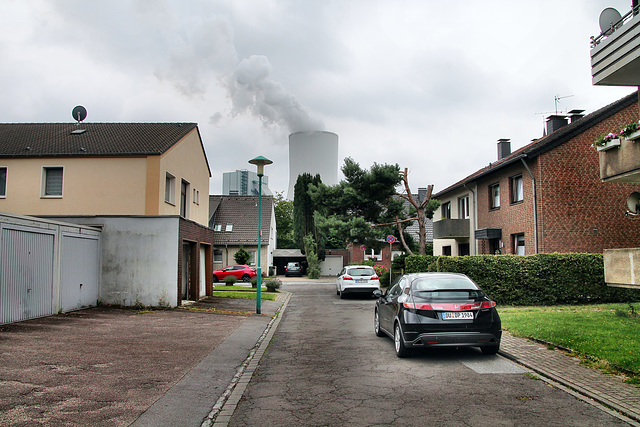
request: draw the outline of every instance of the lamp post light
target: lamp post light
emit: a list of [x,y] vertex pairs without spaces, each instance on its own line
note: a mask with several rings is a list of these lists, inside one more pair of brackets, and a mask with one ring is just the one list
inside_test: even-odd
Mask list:
[[256,308],[256,313],[261,315],[261,233],[262,229],[261,216],[262,180],[264,173],[264,166],[274,163],[272,161],[262,156],[255,157],[248,162],[257,166],[257,173],[259,181],[258,213],[258,239],[257,262],[257,285]]

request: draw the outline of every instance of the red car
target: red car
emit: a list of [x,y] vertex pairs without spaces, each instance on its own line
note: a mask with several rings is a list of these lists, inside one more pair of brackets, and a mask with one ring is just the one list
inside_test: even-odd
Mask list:
[[213,281],[216,282],[224,280],[224,278],[231,275],[235,276],[239,280],[246,282],[250,282],[252,278],[257,276],[257,272],[256,269],[247,265],[230,265],[221,270],[213,271]]

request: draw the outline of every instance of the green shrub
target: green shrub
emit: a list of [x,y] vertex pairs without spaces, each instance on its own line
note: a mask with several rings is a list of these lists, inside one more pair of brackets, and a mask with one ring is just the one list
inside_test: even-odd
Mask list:
[[250,281],[252,288],[257,288],[257,282],[258,278],[257,276],[252,278],[251,279]]
[[640,290],[609,287],[604,281],[604,266],[602,254],[553,253],[527,256],[505,255],[483,255],[456,257],[444,256],[437,257],[414,255],[405,259],[406,273],[433,271],[464,273],[475,281],[490,297],[500,304],[507,305],[549,305],[629,302],[640,301]]
[[226,286],[232,286],[237,282],[237,278],[235,276],[231,275],[227,276],[222,280],[225,282]]
[[272,292],[274,292],[282,286],[282,282],[278,279],[277,278],[273,278],[266,281],[265,284],[267,291]]
[[244,265],[246,265],[250,258],[251,258],[251,254],[244,249],[242,245],[241,245],[237,252],[234,254],[234,258],[237,264]]

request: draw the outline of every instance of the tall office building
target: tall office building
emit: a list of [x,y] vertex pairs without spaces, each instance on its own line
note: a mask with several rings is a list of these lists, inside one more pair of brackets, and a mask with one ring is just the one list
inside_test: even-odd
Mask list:
[[[257,173],[246,170],[237,170],[234,172],[223,173],[223,184],[222,195],[230,195],[251,196],[258,195],[258,187],[259,181]],[[273,195],[271,191],[268,187],[268,176],[262,176],[262,194],[268,196]]]

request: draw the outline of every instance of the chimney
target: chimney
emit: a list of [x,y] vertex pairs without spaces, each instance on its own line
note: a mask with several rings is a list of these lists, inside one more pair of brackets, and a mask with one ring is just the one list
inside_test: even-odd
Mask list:
[[426,196],[427,192],[427,188],[418,188],[418,197],[419,203],[423,203],[422,202]]
[[579,110],[576,109],[569,111],[570,124],[577,120],[585,116],[583,115],[585,114],[581,114],[585,111],[583,110]]
[[547,123],[546,134],[549,135],[555,131],[567,125],[567,117],[563,115],[552,115],[547,118]]
[[510,139],[499,139],[497,144],[498,152],[498,161],[502,160],[503,158],[508,157],[511,153],[511,144]]

